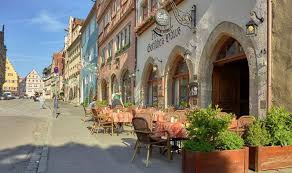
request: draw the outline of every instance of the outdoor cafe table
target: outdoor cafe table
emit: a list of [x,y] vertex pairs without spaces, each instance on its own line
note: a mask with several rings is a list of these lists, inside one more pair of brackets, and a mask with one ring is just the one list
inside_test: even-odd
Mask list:
[[153,111],[152,118],[153,116],[153,121],[158,122],[163,122],[167,121],[167,116],[166,118],[167,114],[166,112],[159,111],[155,111],[154,113]]
[[180,122],[156,122],[155,131],[154,130],[155,135],[160,136],[164,136],[164,134],[161,134],[161,131],[166,131],[168,132],[171,139],[186,139],[187,137],[187,132],[185,126]]
[[130,112],[110,112],[109,115],[113,120],[114,123],[131,123],[133,118],[133,114]]

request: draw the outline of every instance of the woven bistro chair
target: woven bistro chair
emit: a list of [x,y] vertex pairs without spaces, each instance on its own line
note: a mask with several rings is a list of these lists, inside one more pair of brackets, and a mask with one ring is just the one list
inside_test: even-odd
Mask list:
[[153,118],[151,113],[150,112],[146,112],[144,113],[136,113],[134,117],[141,117],[145,119],[147,121],[149,129],[152,131],[154,130],[153,127],[154,127],[153,124]]
[[101,127],[103,131],[104,134],[108,128],[109,130],[110,128],[111,134],[113,137],[114,129],[114,123],[111,117],[110,117],[106,114],[102,114],[101,115],[100,110],[96,109],[92,109],[92,113],[93,115],[94,121],[93,125],[91,129],[91,134],[95,133],[93,132],[98,132],[98,131]]
[[87,118],[91,118],[92,117],[92,113],[91,109],[86,107],[83,105],[84,115],[84,116],[81,120],[84,122],[88,121]]
[[146,145],[147,150],[147,154],[146,167],[148,167],[149,163],[149,159],[151,156],[153,147],[159,147],[161,152],[161,149],[163,149],[167,150],[167,156],[169,160],[172,160],[171,144],[170,143],[169,133],[166,131],[161,132],[166,134],[166,138],[164,139],[163,139],[159,137],[155,137],[154,135],[151,131],[145,118],[141,117],[135,117],[134,119],[133,117],[132,123],[134,127],[134,132],[136,133],[137,137],[136,145],[135,146],[135,150],[131,161],[133,162],[135,158],[141,147],[141,145]]
[[237,121],[237,131],[236,129],[237,135],[238,133],[241,137],[244,134],[248,127],[249,126],[255,121],[255,117],[253,116],[241,116]]

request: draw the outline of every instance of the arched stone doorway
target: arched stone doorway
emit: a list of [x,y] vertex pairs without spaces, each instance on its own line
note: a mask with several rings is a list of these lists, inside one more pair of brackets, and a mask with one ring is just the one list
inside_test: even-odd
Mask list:
[[108,88],[107,83],[105,79],[104,78],[101,82],[101,99],[107,101],[108,99],[108,89],[107,91]]
[[238,116],[245,115],[249,115],[249,71],[248,62],[245,54],[242,47],[238,41],[231,37],[225,36],[220,41],[221,45],[218,52],[215,60],[213,63],[214,67],[212,77],[212,104],[217,105],[225,112],[233,113]]
[[222,47],[226,43],[226,39],[231,38],[235,40],[240,44],[245,55],[248,67],[249,79],[248,84],[249,92],[248,90],[249,96],[248,102],[249,104],[249,114],[254,115],[259,115],[260,111],[259,102],[259,92],[263,95],[266,91],[261,87],[259,86],[258,77],[257,60],[255,54],[255,49],[252,42],[250,38],[246,36],[244,29],[237,25],[233,23],[227,22],[222,22],[213,30],[208,39],[202,51],[202,53],[198,62],[198,66],[197,73],[199,85],[198,96],[198,106],[202,107],[206,107],[212,104],[213,94],[213,75],[214,63],[217,59],[220,51]]

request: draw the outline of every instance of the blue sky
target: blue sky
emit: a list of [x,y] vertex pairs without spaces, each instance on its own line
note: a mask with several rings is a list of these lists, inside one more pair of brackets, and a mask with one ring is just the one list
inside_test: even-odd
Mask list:
[[7,54],[13,65],[21,77],[25,77],[32,69],[36,69],[41,75],[42,69],[51,63],[51,57],[53,53],[62,49],[64,44],[65,28],[67,27],[69,16],[72,16],[84,19],[89,12],[93,4],[90,0],[1,0],[0,7],[0,25],[5,24],[5,43],[8,50]]

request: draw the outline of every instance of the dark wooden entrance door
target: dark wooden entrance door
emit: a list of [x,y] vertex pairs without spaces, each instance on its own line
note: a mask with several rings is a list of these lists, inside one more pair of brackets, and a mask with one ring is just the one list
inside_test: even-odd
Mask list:
[[235,115],[239,115],[240,111],[240,75],[239,70],[235,69],[236,67],[229,65],[224,65],[222,66],[216,66],[214,67],[213,76],[213,105],[217,105],[225,112],[231,112],[237,114]]

